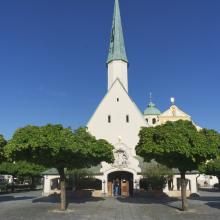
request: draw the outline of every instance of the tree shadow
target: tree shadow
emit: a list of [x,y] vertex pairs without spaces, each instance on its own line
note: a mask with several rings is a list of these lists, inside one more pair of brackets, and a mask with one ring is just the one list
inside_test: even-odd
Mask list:
[[[79,204],[89,202],[96,202],[105,200],[104,198],[100,197],[85,196],[81,198],[78,198],[73,195],[75,194],[67,194],[67,207],[70,204],[74,204],[72,203]],[[60,203],[60,194],[52,194],[54,195],[49,195],[51,196],[37,198],[32,200],[32,203]]]
[[18,197],[12,196],[0,196],[0,202],[16,201],[25,200],[30,200],[35,198],[37,197],[31,196],[22,196]]
[[208,206],[214,208],[220,209],[220,201],[218,202],[209,202],[205,204]]
[[220,190],[217,188],[199,188],[199,191],[206,192],[220,192]]
[[[160,204],[177,210],[182,211],[182,207],[181,200],[180,198],[176,198],[170,197],[163,195],[163,196],[156,198],[152,196],[142,197],[135,196],[133,197],[126,197],[128,198],[122,197],[117,197],[116,199],[121,202],[126,203],[146,204]],[[213,191],[213,195],[207,194],[209,195],[205,195],[188,198],[189,207],[195,206],[193,207],[199,206],[202,204],[206,205],[210,207],[220,209],[220,196],[215,194]]]
[[220,197],[218,196],[202,196],[198,198],[192,198],[189,200],[193,200],[200,201],[209,202],[220,201]]
[[142,204],[149,204],[147,205],[154,204],[159,204],[164,205],[171,208],[179,210],[183,210],[181,208],[181,203],[180,206],[178,204],[181,200],[177,198],[167,197],[169,196],[154,197],[139,197],[133,196],[135,197],[117,197],[116,199],[120,202],[125,203]]
[[15,194],[20,194],[28,192],[35,192],[42,191],[42,189],[15,189],[13,193],[11,190],[9,190],[4,192],[0,192],[0,196],[4,195]]
[[207,189],[202,191],[200,189],[200,196],[196,197],[193,197],[189,199],[194,200],[206,202],[211,202],[220,201],[220,193],[218,191],[208,190]]

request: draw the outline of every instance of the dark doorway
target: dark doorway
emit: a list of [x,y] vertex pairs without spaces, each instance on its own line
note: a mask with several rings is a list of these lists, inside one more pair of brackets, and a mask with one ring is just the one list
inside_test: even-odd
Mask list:
[[108,195],[111,196],[121,196],[128,197],[133,195],[133,174],[129,172],[121,171],[115,171],[117,172],[113,172],[108,175]]

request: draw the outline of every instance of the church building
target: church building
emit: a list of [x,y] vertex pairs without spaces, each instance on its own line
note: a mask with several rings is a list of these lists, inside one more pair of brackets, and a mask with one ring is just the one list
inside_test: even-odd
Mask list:
[[141,166],[136,153],[135,148],[139,140],[139,136],[138,135],[141,127],[156,126],[164,123],[168,121],[183,120],[191,120],[191,117],[182,111],[174,104],[175,100],[171,97],[171,107],[162,114],[152,101],[152,97],[150,97],[150,102],[143,114],[129,95],[128,88],[128,60],[125,47],[122,25],[118,0],[116,0],[115,3],[109,51],[107,62],[108,80],[108,89],[107,93],[97,108],[87,125],[88,131],[98,139],[105,139],[114,146],[114,154],[115,160],[113,164],[102,162],[100,171],[100,175],[96,177],[101,179],[103,183],[103,193],[107,193],[110,197],[114,192],[114,185],[118,183],[120,187],[119,191],[122,196],[127,196],[133,193],[133,189],[139,189],[139,183],[142,177],[141,172]]
[[[169,109],[162,113],[161,112],[152,101],[152,96],[144,113],[140,111],[140,110],[129,95],[128,71],[129,63],[126,53],[119,5],[119,1],[115,0],[114,12],[110,42],[110,46],[107,61],[108,86],[106,94],[98,106],[87,125],[88,131],[89,132],[98,139],[105,139],[114,146],[114,151],[113,151],[115,159],[113,164],[102,162],[95,172],[95,178],[98,179],[102,182],[102,194],[113,196],[115,190],[115,186],[118,185],[119,194],[123,196],[128,196],[132,195],[134,190],[138,190],[140,181],[143,178],[142,173],[141,164],[144,161],[136,155],[135,148],[139,140],[139,132],[142,127],[156,126],[168,122],[166,121],[187,120],[191,120],[191,117],[176,106],[174,98],[171,98],[171,105]],[[45,173],[44,180],[44,194],[50,194],[51,188],[50,189],[52,179],[58,178],[56,174]],[[190,183],[188,187],[189,193],[197,193],[196,182],[197,174],[189,174],[185,177],[188,178]],[[178,178],[181,178],[177,172],[173,179],[174,185],[172,189],[168,189],[168,185],[164,191],[170,195],[176,195],[170,191],[179,191],[178,186]]]

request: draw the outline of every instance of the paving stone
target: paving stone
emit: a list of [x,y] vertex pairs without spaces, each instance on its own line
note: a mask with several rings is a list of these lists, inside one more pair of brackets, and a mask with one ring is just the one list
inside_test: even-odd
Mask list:
[[214,192],[201,192],[201,198],[194,200],[189,200],[190,208],[189,212],[183,212],[178,209],[181,207],[181,201],[167,198],[160,199],[144,198],[107,198],[93,199],[71,200],[68,207],[69,212],[63,213],[53,211],[59,208],[58,200],[54,199],[50,200],[50,199],[41,198],[40,191],[34,191],[32,192],[27,192],[4,195],[0,195],[0,220],[59,220],[104,220],[185,220],[183,219],[192,220],[220,220],[220,193]]

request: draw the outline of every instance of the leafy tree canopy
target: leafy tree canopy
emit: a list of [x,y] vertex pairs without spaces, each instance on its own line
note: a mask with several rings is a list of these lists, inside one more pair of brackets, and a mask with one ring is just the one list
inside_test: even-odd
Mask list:
[[6,174],[18,177],[34,177],[41,176],[41,174],[45,169],[45,167],[31,163],[29,163],[25,161],[19,161],[17,162],[4,162],[0,164],[0,173],[2,174]]
[[166,124],[155,127],[146,128],[142,128],[139,135],[140,136],[140,140],[136,148],[137,154],[143,157],[147,161],[154,159],[158,162],[167,166],[171,168],[178,168],[182,172],[191,171],[197,169],[199,164],[203,163],[209,159],[215,158],[219,150],[220,144],[220,136],[217,132],[213,130],[203,129],[199,131],[197,129],[192,122],[180,120],[175,122],[167,122]]
[[4,139],[3,135],[0,135],[0,163],[3,162],[1,161],[5,159],[4,152],[4,147],[7,143],[8,142]]
[[81,168],[88,167],[99,164],[102,161],[112,162],[113,158],[112,151],[113,147],[104,140],[97,140],[87,132],[85,128],[80,128],[74,132],[69,128],[63,128],[62,125],[49,125],[44,126],[40,127],[36,126],[28,126],[17,130],[10,141],[8,143],[5,149],[6,155],[14,160],[26,160],[30,162],[36,163],[48,167],[62,168]]
[[209,175],[216,176],[218,179],[219,184],[218,185],[219,191],[220,189],[220,157],[219,157],[214,160],[209,161],[208,163],[204,164],[201,166],[200,167],[199,171],[202,173],[206,173],[204,174]]
[[97,165],[102,161],[111,162],[113,161],[113,146],[104,140],[98,140],[87,132],[85,128],[80,128],[73,132],[70,128],[65,128],[61,125],[52,125],[50,124],[42,127],[34,126],[28,126],[17,130],[5,148],[6,155],[14,160],[24,160],[51,168],[52,167],[57,168],[60,176],[61,194],[61,211],[66,209],[66,182],[65,168],[69,169],[78,168],[85,168]]
[[161,176],[166,177],[172,177],[173,175],[173,170],[163,165],[159,164],[154,161],[150,162],[152,163],[146,163],[146,164],[143,170],[142,171],[144,177],[147,178],[156,176],[161,177]]
[[170,168],[178,168],[180,172],[181,176],[181,184],[182,206],[183,211],[188,209],[186,194],[186,186],[187,182],[185,178],[185,175],[187,171],[197,170],[200,165],[208,160],[215,158],[219,152],[220,146],[220,136],[215,130],[202,129],[198,131],[193,122],[180,120],[173,122],[168,122],[165,124],[156,127],[144,128],[139,132],[140,140],[136,148],[137,154],[143,157],[147,161],[154,159],[159,163],[167,166]]
[[[146,163],[144,168],[142,171],[144,178],[145,185],[151,186],[153,190],[154,189],[162,189],[165,187],[168,180],[173,177],[173,170],[163,165],[159,164],[154,161],[150,162],[152,163]],[[145,187],[146,189],[146,186]]]
[[207,163],[206,166],[205,174],[206,173],[208,175],[218,176],[220,179],[220,158],[216,159]]
[[216,176],[220,179],[220,159],[219,157],[214,160],[212,160],[201,166],[200,165],[199,171],[202,173],[206,173],[204,174]]

